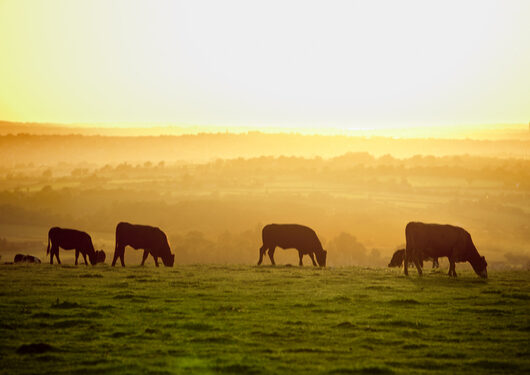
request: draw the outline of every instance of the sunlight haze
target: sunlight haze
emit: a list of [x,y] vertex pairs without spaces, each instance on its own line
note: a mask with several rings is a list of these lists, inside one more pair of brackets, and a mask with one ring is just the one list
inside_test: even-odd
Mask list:
[[0,120],[113,125],[117,123],[152,125],[211,126],[229,130],[243,126],[282,129],[376,129],[449,125],[506,124],[527,124],[530,119],[530,1],[331,1],[270,1],[266,2],[216,1],[15,1],[3,0],[0,4]]
[[273,374],[277,375],[388,374],[457,375],[530,374],[530,0],[267,0],[0,0],[0,356],[3,374]]

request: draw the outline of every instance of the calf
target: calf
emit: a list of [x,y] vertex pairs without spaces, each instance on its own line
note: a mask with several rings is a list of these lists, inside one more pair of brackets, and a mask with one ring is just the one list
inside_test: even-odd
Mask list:
[[[395,251],[388,266],[389,267],[400,267],[402,266],[405,254],[405,249],[400,249]],[[420,263],[423,269],[423,261],[428,261],[432,260],[433,264],[432,263],[432,268],[439,268],[439,264],[438,259],[436,256],[435,258],[425,257]],[[413,263],[409,263],[409,267],[411,264]]]

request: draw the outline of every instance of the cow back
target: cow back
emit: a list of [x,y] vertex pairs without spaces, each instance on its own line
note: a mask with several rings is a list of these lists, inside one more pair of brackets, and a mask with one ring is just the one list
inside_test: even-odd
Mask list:
[[460,227],[449,225],[433,224],[429,224],[417,222],[412,222],[407,224],[406,231],[407,247],[412,246],[417,249],[421,249],[424,259],[440,257],[451,257],[456,251],[457,257],[456,261],[467,261],[468,257],[469,245],[471,241],[471,237],[467,231]]
[[49,230],[49,237],[52,242],[57,245],[64,249],[69,249],[81,248],[86,249],[89,251],[93,251],[93,247],[91,237],[85,232],[73,229],[55,227]]

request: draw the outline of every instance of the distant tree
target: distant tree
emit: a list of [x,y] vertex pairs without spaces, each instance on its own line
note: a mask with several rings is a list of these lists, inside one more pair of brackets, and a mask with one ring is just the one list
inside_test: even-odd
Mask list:
[[369,264],[368,259],[368,253],[365,246],[357,240],[357,238],[349,233],[342,232],[331,240],[326,246],[329,253],[329,259],[330,263],[338,266],[359,265],[365,265]]
[[48,179],[52,177],[52,173],[53,174],[51,169],[49,168],[44,171],[43,170],[42,176],[43,178],[47,178]]

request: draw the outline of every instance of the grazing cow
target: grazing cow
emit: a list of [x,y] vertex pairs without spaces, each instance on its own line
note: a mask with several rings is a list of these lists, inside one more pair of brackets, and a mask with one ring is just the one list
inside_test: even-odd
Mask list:
[[40,264],[41,262],[42,261],[38,258],[31,255],[16,254],[14,258],[14,263],[33,263]]
[[47,255],[51,253],[50,258],[50,264],[53,264],[53,257],[55,256],[59,264],[61,264],[59,257],[59,248],[63,248],[65,250],[70,250],[75,249],[75,265],[78,265],[78,259],[80,252],[83,257],[86,266],[87,262],[86,256],[88,255],[91,264],[94,265],[104,262],[106,257],[104,250],[94,250],[93,244],[90,235],[82,231],[71,229],[67,229],[56,227],[54,227],[49,230],[48,237]]
[[311,228],[302,225],[294,224],[269,224],[264,227],[262,231],[262,236],[263,244],[260,250],[258,265],[262,263],[263,257],[267,249],[272,265],[275,265],[274,256],[275,248],[278,247],[285,249],[293,248],[298,250],[299,254],[299,265],[303,267],[302,259],[303,255],[308,255],[311,259],[314,266],[318,266],[315,260],[315,255],[319,266],[324,267],[326,266],[327,251],[323,249],[321,243],[316,234]]
[[[389,267],[400,267],[402,266],[405,254],[405,249],[400,249],[395,251],[388,266]],[[428,257],[423,259],[420,263],[423,269],[423,261],[428,261],[432,260],[433,264],[432,263],[432,268],[439,268],[439,264],[438,259],[437,257],[431,258]],[[410,267],[412,263],[409,263]]]
[[126,246],[130,246],[135,249],[144,249],[143,258],[141,264],[142,266],[150,253],[153,257],[158,268],[158,258],[161,258],[165,266],[172,267],[174,263],[174,256],[171,252],[166,235],[162,230],[157,227],[142,225],[136,225],[124,222],[120,222],[116,228],[116,236],[115,251],[112,266],[115,266],[116,260],[120,258],[122,266],[125,267],[124,260],[124,252]]
[[408,263],[412,261],[416,265],[419,275],[422,275],[420,261],[426,257],[448,257],[450,265],[449,272],[449,276],[456,277],[455,263],[468,261],[479,276],[487,279],[487,263],[484,256],[480,256],[473,242],[469,233],[464,228],[449,225],[429,224],[417,222],[409,222],[406,227],[406,248],[404,262],[404,273],[408,276]]

